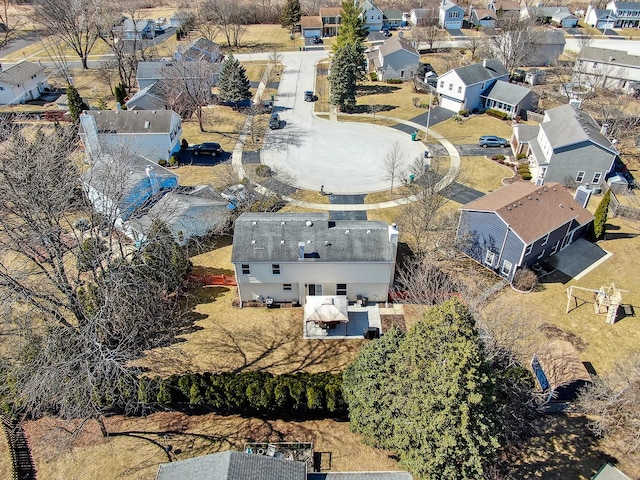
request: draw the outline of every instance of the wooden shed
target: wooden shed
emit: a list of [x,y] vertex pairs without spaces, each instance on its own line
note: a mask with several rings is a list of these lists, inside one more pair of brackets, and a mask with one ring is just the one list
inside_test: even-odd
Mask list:
[[552,340],[539,348],[533,357],[531,364],[535,375],[542,390],[548,394],[547,402],[567,402],[575,399],[580,388],[592,382],[591,376],[580,359],[576,350],[570,342],[559,340]]

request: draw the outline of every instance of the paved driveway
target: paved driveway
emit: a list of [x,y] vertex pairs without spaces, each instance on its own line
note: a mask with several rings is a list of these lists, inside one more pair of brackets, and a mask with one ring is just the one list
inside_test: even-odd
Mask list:
[[484,148],[477,144],[455,144],[456,148],[461,156],[482,156],[486,155],[490,157],[497,154],[510,155],[512,154],[510,147],[490,147]]
[[409,134],[390,128],[370,124],[350,122],[334,122],[313,117],[313,102],[304,102],[303,95],[304,90],[314,90],[315,64],[326,56],[327,52],[321,51],[287,52],[282,54],[284,67],[274,108],[280,114],[283,128],[267,132],[261,155],[262,162],[277,170],[284,172],[292,179],[291,183],[300,188],[318,191],[323,184],[325,191],[340,194],[357,194],[383,190],[389,187],[385,165],[385,159],[396,144],[399,148],[397,173],[407,169],[414,159],[424,155],[424,145],[420,142],[412,142]]

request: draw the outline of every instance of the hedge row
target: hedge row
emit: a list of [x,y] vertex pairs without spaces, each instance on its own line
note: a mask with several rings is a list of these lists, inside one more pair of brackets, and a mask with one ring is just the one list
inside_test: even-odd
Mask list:
[[264,372],[249,371],[239,373],[213,373],[175,375],[165,379],[145,379],[141,381],[138,393],[138,401],[144,404],[157,403],[168,406],[176,406],[187,403],[192,406],[200,406],[224,413],[277,414],[287,416],[309,415],[320,416],[343,416],[348,412],[342,396],[342,374],[322,373],[311,374],[305,373],[275,375]]
[[493,109],[487,109],[485,113],[490,116],[504,120],[506,120],[509,116],[510,115],[505,112]]

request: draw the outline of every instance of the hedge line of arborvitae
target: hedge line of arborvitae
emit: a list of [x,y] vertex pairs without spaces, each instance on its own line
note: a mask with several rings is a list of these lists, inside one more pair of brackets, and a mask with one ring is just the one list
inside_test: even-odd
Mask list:
[[168,406],[175,406],[187,404],[226,413],[282,414],[288,416],[300,414],[319,416],[328,415],[335,416],[346,415],[347,409],[342,394],[342,375],[330,373],[302,373],[275,375],[266,372],[245,371],[237,373],[211,373],[174,375],[166,379],[152,378],[141,379],[137,394],[139,403],[148,404],[156,403]]

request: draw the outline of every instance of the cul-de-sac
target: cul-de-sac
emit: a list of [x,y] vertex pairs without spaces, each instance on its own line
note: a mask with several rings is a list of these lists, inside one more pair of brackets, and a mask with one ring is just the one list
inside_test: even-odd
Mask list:
[[0,312],[0,478],[19,480],[484,480],[640,480],[640,204],[640,2],[503,0],[197,0],[193,1],[3,0],[0,9]]

